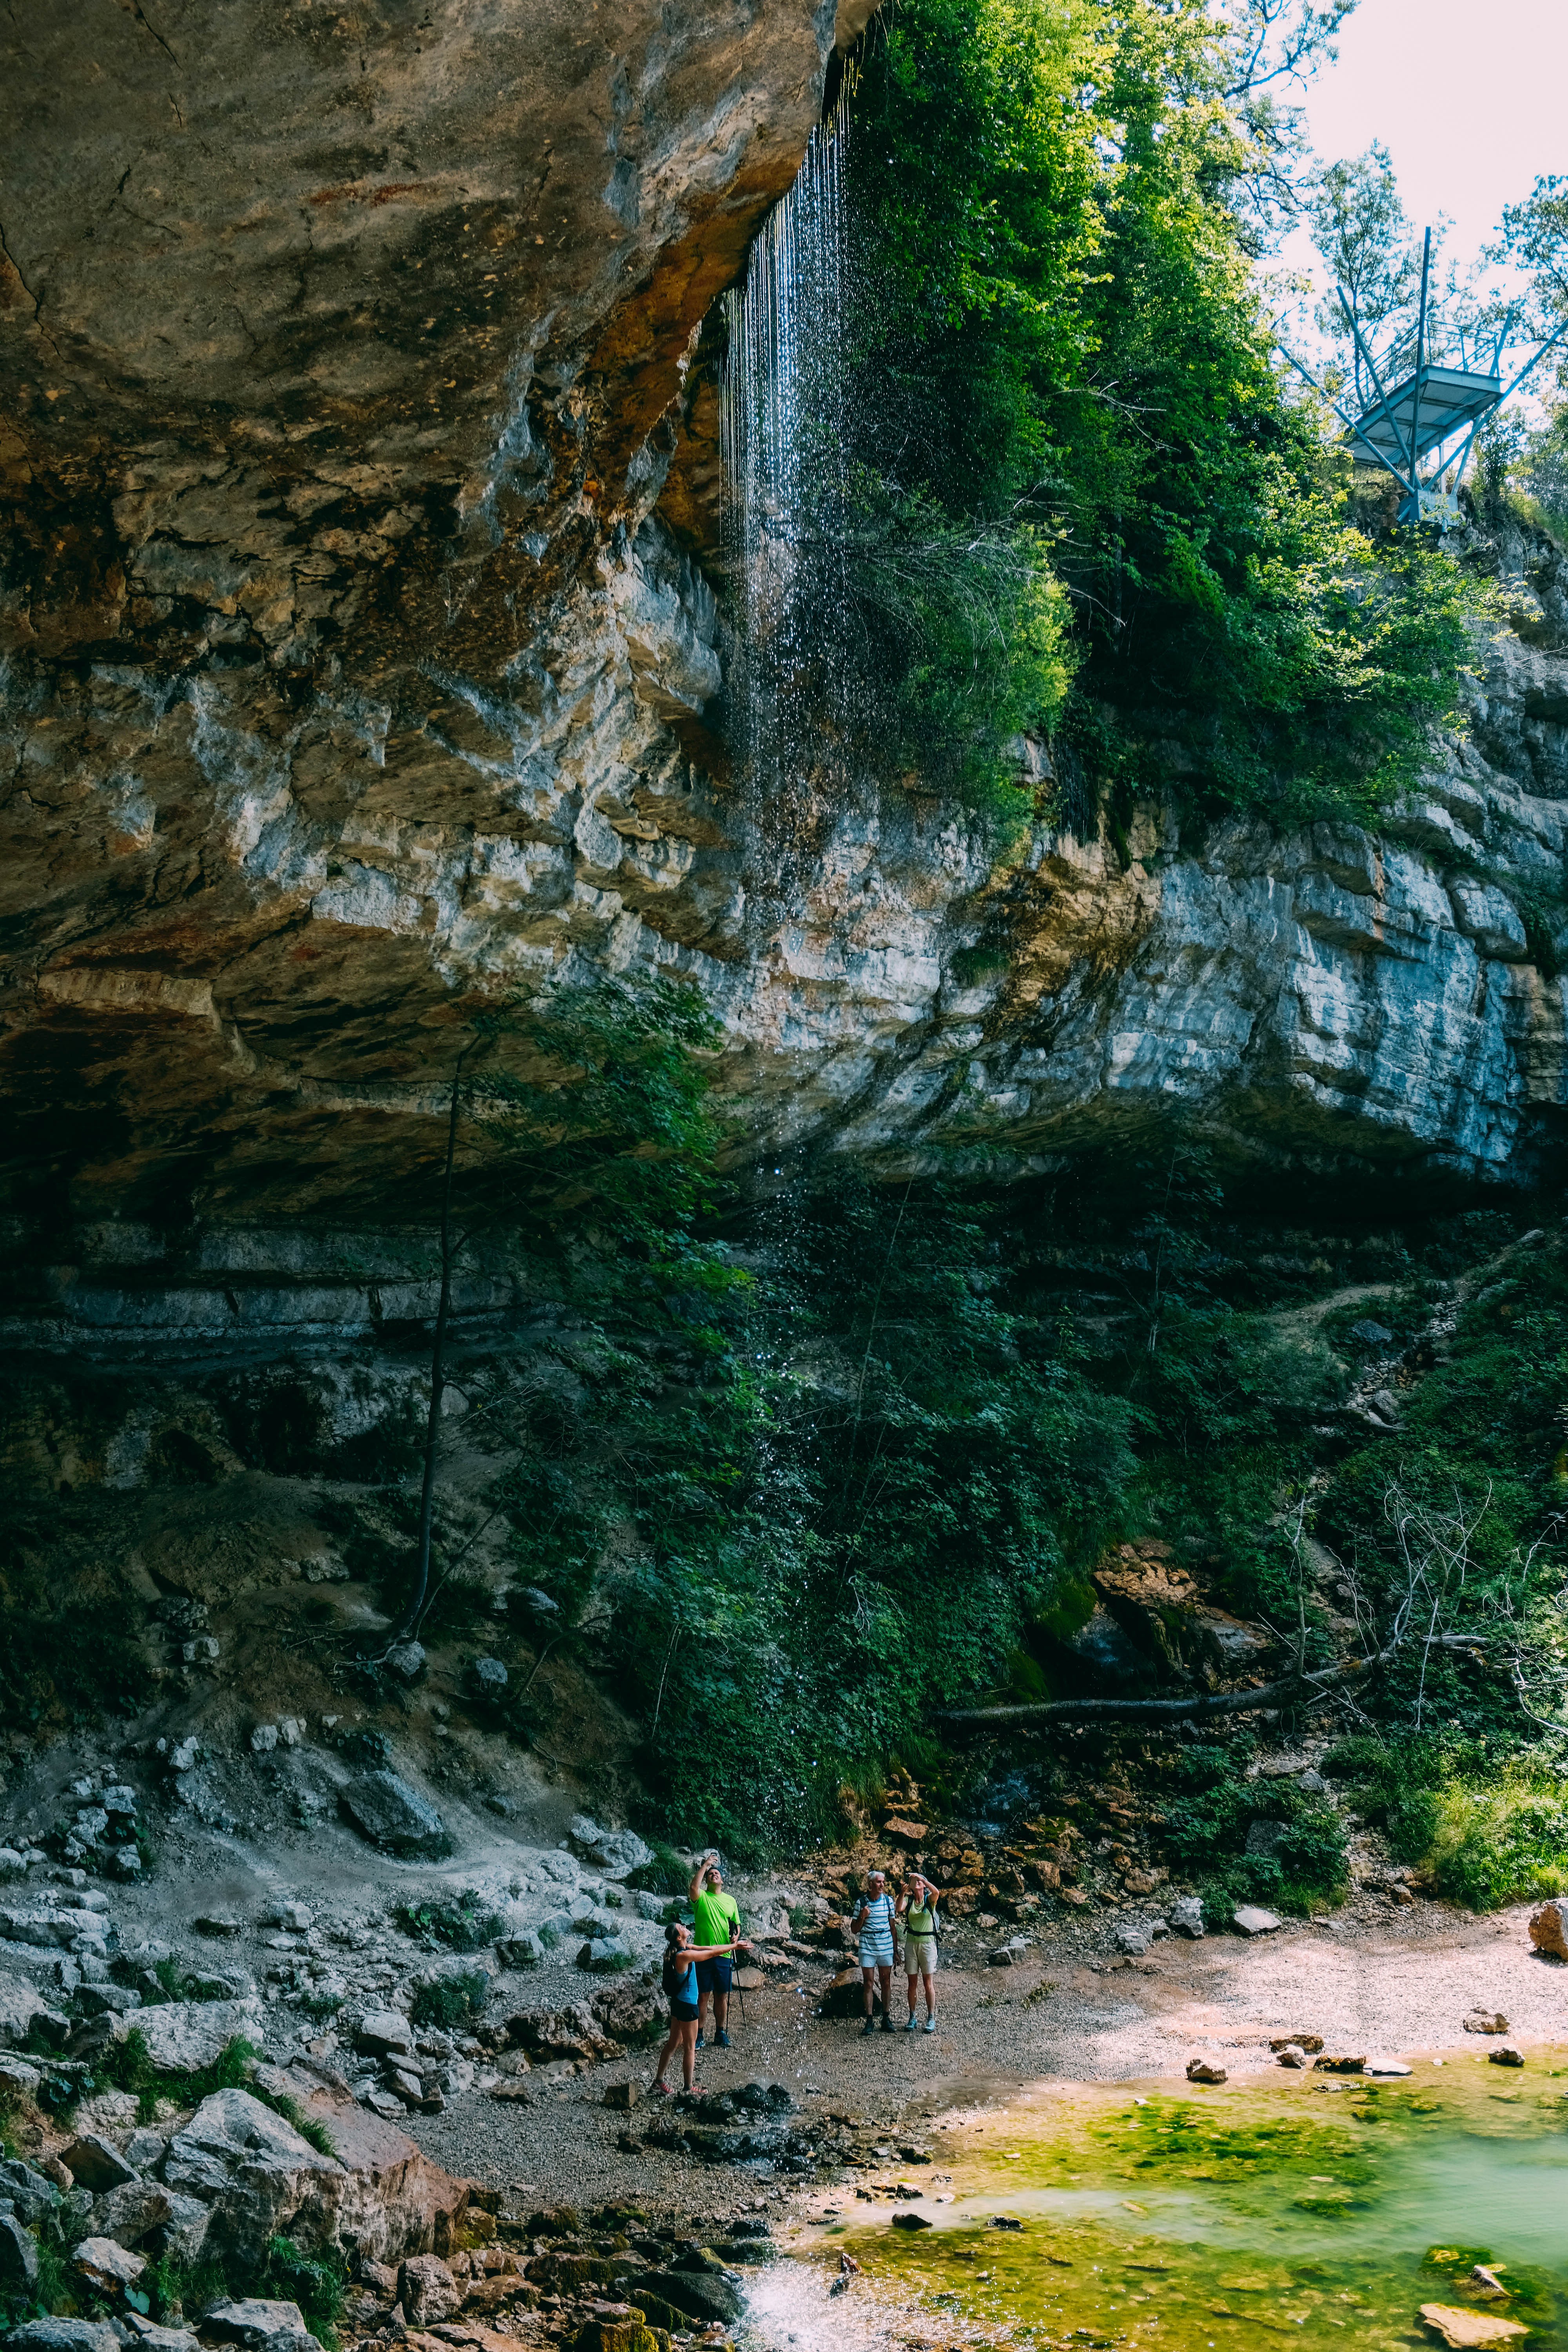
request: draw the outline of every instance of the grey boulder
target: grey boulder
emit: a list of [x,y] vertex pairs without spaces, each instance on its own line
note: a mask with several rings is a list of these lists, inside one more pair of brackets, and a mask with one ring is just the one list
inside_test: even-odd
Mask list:
[[1197,1895],[1183,1895],[1173,1902],[1168,1912],[1169,1924],[1173,1932],[1193,1938],[1202,1937],[1205,1933],[1202,1901]]
[[136,2248],[142,2241],[169,2223],[174,2207],[170,2190],[159,2182],[132,2179],[119,2184],[97,2200],[93,2219],[97,2233],[128,2248]]
[[348,2176],[335,2158],[321,2156],[285,2120],[246,2091],[226,2090],[212,2094],[171,2141],[163,2170],[166,2187],[211,2207],[226,2235],[242,2247],[259,2252],[271,2236],[292,2232],[313,2243],[335,2238]]
[[68,1948],[83,1931],[85,1915],[73,1909],[0,1906],[0,1937],[10,1942],[38,1948]]
[[525,1930],[497,1941],[496,1950],[499,1962],[503,1969],[515,1970],[536,1966],[542,1960],[544,1948],[538,1935]]
[[199,2340],[192,2330],[161,2326],[134,2313],[128,2313],[123,2323],[136,2344],[145,2352],[200,2352]]
[[[163,2073],[197,2073],[214,2063],[231,2042],[239,2038],[259,2045],[265,2035],[265,2015],[260,2000],[254,1999],[159,2004],[138,2011],[132,2023],[144,2038],[153,2065]],[[127,2031],[132,2021],[121,2021]]]
[[110,2323],[66,2317],[50,2317],[30,2321],[10,2332],[5,2338],[5,2352],[121,2352],[120,2338]]
[[1279,1916],[1257,1906],[1241,1905],[1233,1911],[1233,1923],[1239,1932],[1248,1937],[1268,1934],[1278,1930],[1281,1924]]
[[11,2206],[24,2223],[34,2227],[60,2205],[60,2193],[55,2184],[20,2159],[0,2161],[0,2200]]
[[438,2256],[429,2253],[405,2259],[399,2273],[399,2298],[409,2324],[422,2327],[453,2317],[460,2306],[461,2294],[451,2271]]
[[38,2250],[37,2242],[12,2213],[0,2212],[0,2291],[13,2294],[28,2291],[37,2285],[38,2274]]
[[596,1936],[582,1945],[577,1955],[577,1966],[595,1973],[612,1973],[626,1966],[633,1957],[626,1940],[617,1934]]
[[414,2048],[414,2032],[408,2018],[396,2010],[366,2011],[354,2036],[354,2047],[362,2053],[377,2056],[411,2054]]
[[339,1801],[347,1817],[368,1843],[395,1855],[439,1860],[453,1852],[453,1841],[441,1816],[426,1799],[391,1770],[380,1769],[361,1774],[342,1793]]
[[321,2352],[318,2341],[308,2329],[299,2306],[292,2302],[260,2298],[247,2298],[221,2304],[208,2310],[202,2324],[208,2334],[222,2342],[238,2344],[248,2352]]
[[134,2179],[134,2169],[115,2147],[95,2133],[81,2133],[62,2150],[62,2159],[78,2185],[98,2196]]

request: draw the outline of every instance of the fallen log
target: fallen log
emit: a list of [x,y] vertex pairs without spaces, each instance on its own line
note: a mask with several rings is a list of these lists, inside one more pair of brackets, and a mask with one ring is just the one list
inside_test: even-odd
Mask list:
[[979,1708],[942,1710],[939,1719],[950,1725],[1016,1724],[1089,1718],[1161,1721],[1241,1713],[1289,1704],[1299,1707],[1313,1704],[1388,1663],[1401,1644],[1372,1656],[1310,1673],[1295,1673],[1270,1683],[1234,1691],[1166,1699],[1072,1699]]

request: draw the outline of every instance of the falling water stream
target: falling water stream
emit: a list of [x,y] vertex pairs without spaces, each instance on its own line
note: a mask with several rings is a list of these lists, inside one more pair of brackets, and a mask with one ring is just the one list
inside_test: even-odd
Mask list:
[[733,586],[738,643],[730,682],[730,731],[737,766],[756,802],[766,805],[809,763],[837,700],[845,635],[846,563],[839,520],[846,488],[847,239],[845,161],[849,131],[847,102],[815,129],[798,177],[756,238],[742,283],[725,298],[728,340],[721,403],[726,572]]

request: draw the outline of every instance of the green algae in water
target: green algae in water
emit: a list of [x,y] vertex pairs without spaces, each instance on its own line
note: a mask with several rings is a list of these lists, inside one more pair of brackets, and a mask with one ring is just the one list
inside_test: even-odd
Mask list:
[[[865,2267],[852,2294],[831,2305],[833,2343],[1020,2344],[1088,2352],[1098,2343],[1166,2352],[1226,2352],[1284,2336],[1324,2347],[1371,2347],[1376,2352],[1436,2344],[1417,2317],[1424,2302],[1497,2313],[1530,2329],[1521,2352],[1568,2352],[1568,2105],[1558,2094],[1500,2105],[1486,2087],[1421,2070],[1408,2089],[1357,2084],[1333,2097],[1310,2078],[1194,2097],[1046,2088],[1005,2116],[1005,2140],[989,2153],[961,2129],[951,2165],[953,2204],[918,2206],[934,2227],[908,2234],[889,2229],[888,2207],[874,2208],[843,2237]],[[1478,2262],[1497,2272],[1507,2296],[1489,2297],[1469,2275]],[[1023,2223],[1020,2231],[989,2226],[1003,2213]],[[816,2328],[801,2343],[828,2340]]]

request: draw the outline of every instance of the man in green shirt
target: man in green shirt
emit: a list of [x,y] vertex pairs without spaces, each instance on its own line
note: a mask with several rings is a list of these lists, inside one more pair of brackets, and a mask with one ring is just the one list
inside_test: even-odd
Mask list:
[[[701,1856],[689,1883],[689,1893],[694,1907],[694,1943],[725,1946],[739,1937],[740,1915],[733,1898],[724,1893],[718,1853],[710,1848]],[[728,1951],[721,1951],[696,1963],[699,1993],[698,2047],[703,2046],[703,2014],[711,2000],[714,2027],[712,2046],[730,2047],[726,2025],[729,1995],[732,1980],[732,1962]],[[742,1941],[740,1949],[750,1948]]]

